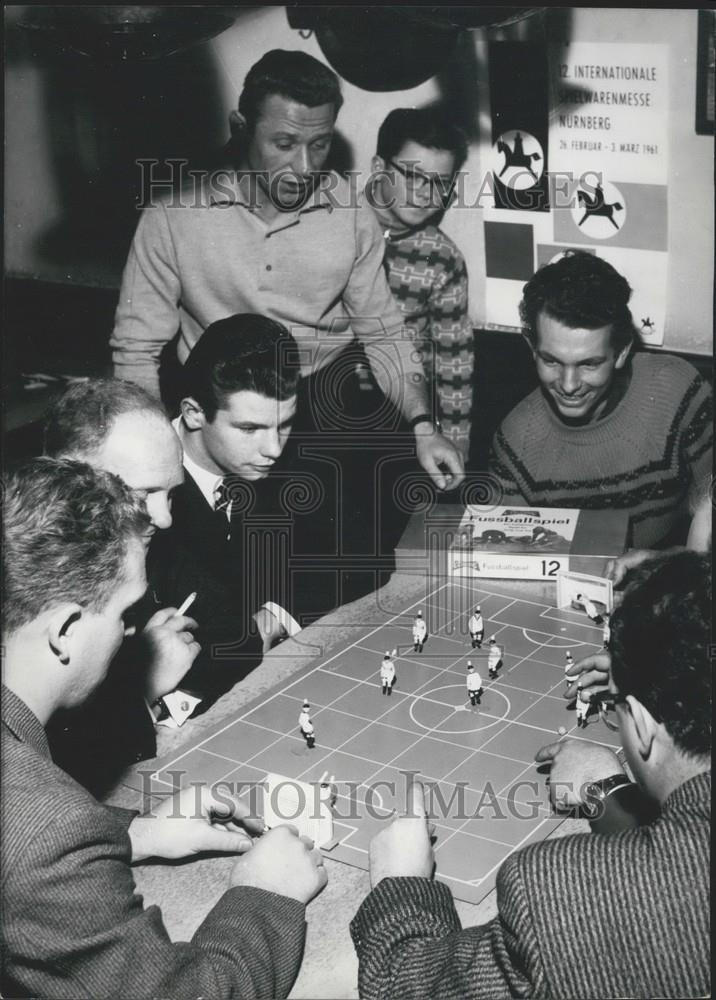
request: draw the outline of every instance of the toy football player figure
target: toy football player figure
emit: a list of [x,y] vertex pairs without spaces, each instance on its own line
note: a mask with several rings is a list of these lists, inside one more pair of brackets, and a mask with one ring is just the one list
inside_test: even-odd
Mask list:
[[603,645],[605,649],[608,649],[610,640],[611,633],[609,621],[609,617],[606,613],[603,617]]
[[468,629],[471,637],[473,649],[481,647],[484,636],[484,624],[479,604],[475,610],[468,623]]
[[591,709],[591,700],[583,700],[580,689],[578,686],[575,705],[577,716],[577,727],[587,728],[588,722],[587,718]]
[[572,683],[573,679],[571,676],[568,676],[568,670],[572,667],[574,663],[571,651],[566,651],[565,674],[565,682],[568,687]]
[[383,695],[391,695],[396,675],[394,660],[397,650],[393,650],[392,654],[388,651],[386,651],[380,666],[380,679]]
[[483,689],[481,678],[479,673],[475,671],[473,664],[468,660],[467,669],[466,684],[470,702],[473,707],[481,704],[481,700]]
[[581,594],[576,594],[576,600],[581,602],[588,617],[597,624],[601,624],[603,620],[601,615],[592,601],[587,597]]
[[312,749],[315,744],[315,736],[314,729],[309,712],[310,706],[308,702],[304,701],[302,709],[298,720],[301,733],[305,740],[308,749]]
[[420,611],[419,611],[414,621],[412,632],[415,652],[422,652],[427,632],[427,627]]
[[502,664],[502,651],[494,636],[489,639],[488,666],[488,671],[490,679],[496,679],[498,670]]

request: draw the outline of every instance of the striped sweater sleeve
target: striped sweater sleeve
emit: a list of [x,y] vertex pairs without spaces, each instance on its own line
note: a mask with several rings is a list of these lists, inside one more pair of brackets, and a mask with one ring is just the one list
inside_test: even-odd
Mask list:
[[713,450],[713,397],[710,387],[702,377],[697,373],[686,397],[689,401],[685,417],[686,425],[683,431],[681,442],[682,452],[682,464],[688,470],[690,507],[694,511],[703,495],[707,492],[712,474]]
[[359,961],[359,991],[363,1000],[420,1000],[430,998],[441,1000],[498,1000],[509,997],[531,996],[544,991],[544,976],[537,940],[531,925],[527,900],[514,868],[506,865],[498,881],[499,915],[487,925],[462,930],[449,889],[443,884],[420,878],[390,878],[382,880],[364,902],[350,926]]

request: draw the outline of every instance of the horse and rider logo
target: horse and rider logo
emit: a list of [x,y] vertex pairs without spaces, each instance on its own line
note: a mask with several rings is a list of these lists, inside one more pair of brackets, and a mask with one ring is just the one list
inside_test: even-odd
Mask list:
[[581,184],[576,193],[576,200],[571,209],[573,219],[577,228],[591,239],[609,239],[622,229],[626,218],[625,200],[615,185],[609,182],[598,181],[595,185]]
[[491,164],[493,174],[504,186],[514,190],[526,190],[535,186],[541,178],[544,168],[544,152],[539,142],[533,135],[524,131],[510,130],[500,135],[492,148]]

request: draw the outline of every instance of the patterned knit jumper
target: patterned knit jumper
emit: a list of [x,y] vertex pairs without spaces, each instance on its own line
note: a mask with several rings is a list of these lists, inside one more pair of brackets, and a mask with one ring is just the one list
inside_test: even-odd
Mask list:
[[434,224],[423,228],[403,234],[386,234],[385,266],[390,288],[404,316],[411,337],[419,346],[431,390],[436,393],[442,430],[467,458],[471,425],[474,360],[473,330],[467,314],[467,272],[463,256],[452,240]]

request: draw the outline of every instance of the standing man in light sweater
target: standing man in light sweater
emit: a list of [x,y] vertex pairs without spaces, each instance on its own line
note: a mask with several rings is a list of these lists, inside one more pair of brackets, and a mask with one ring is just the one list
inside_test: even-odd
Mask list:
[[503,502],[581,509],[627,509],[630,516],[629,544],[637,548],[663,547],[685,539],[688,516],[707,489],[712,463],[712,392],[691,364],[663,352],[632,352],[634,329],[628,303],[632,289],[611,265],[594,254],[576,250],[539,270],[525,286],[519,314],[536,364],[540,387],[524,399],[505,419],[493,439],[490,469],[503,482]]
[[[302,347],[302,373],[309,376],[337,364],[342,351],[357,337],[362,343],[379,386],[414,431],[417,458],[439,489],[456,487],[463,478],[463,463],[454,446],[439,432],[428,399],[422,367],[414,354],[382,270],[383,244],[378,225],[368,206],[357,207],[347,183],[334,174],[322,171],[330,150],[337,114],[342,103],[338,77],[324,65],[305,53],[273,49],[250,69],[238,105],[230,120],[239,155],[232,168],[203,178],[201,183],[143,211],[125,269],[111,342],[116,376],[133,381],[159,396],[159,355],[179,331],[177,354],[182,364],[208,324],[235,313],[258,313],[287,325]],[[311,399],[311,380],[306,382],[310,401],[325,406],[331,400]]]

